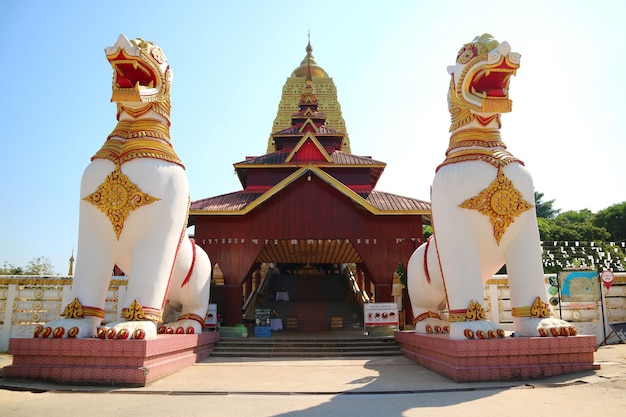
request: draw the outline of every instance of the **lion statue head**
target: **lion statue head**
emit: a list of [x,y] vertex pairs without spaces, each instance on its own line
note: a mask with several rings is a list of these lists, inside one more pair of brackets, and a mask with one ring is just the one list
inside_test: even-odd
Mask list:
[[111,101],[119,103],[133,103],[168,102],[170,86],[173,77],[173,73],[161,48],[152,42],[137,38],[129,41],[122,33],[118,38],[114,46],[105,49],[106,58],[114,69]]
[[452,117],[450,132],[469,123],[477,118],[499,118],[499,113],[510,112],[512,108],[512,102],[509,98],[509,84],[510,78],[520,66],[520,53],[511,52],[511,46],[506,42],[500,43],[489,34],[483,34],[461,48],[457,55],[456,64],[448,67],[448,72],[451,76],[448,98],[449,109]]

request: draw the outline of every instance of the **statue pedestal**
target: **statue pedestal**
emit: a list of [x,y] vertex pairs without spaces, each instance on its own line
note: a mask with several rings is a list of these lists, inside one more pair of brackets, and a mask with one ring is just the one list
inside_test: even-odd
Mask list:
[[181,370],[209,356],[213,349],[213,345],[219,340],[219,332],[203,332],[202,334],[186,335],[158,335],[156,339],[146,340],[104,340],[95,338],[83,339],[49,339],[33,338],[29,339],[15,338],[10,339],[8,353],[13,355],[13,363],[3,369],[3,377],[33,379],[65,384],[119,386],[127,386],[140,387]]
[[599,365],[594,363],[594,353],[596,349],[596,336],[548,337],[523,337],[487,340],[452,340],[446,335],[426,335],[416,334],[412,331],[395,332],[395,339],[400,345],[404,356],[431,370],[447,377],[456,382],[494,381],[536,379],[572,373],[599,369]]

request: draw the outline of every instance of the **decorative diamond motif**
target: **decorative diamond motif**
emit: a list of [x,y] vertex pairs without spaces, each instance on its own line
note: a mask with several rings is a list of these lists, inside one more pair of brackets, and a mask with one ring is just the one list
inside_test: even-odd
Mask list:
[[513,183],[505,175],[501,169],[499,169],[496,179],[486,188],[477,195],[461,203],[458,207],[476,210],[489,217],[493,228],[493,233],[498,245],[506,230],[514,220],[524,212],[534,207],[534,206],[523,199],[521,193],[515,188]]
[[124,223],[130,212],[135,210],[142,206],[150,204],[161,199],[149,195],[142,192],[126,175],[122,173],[119,166],[116,166],[115,170],[107,176],[103,183],[95,190],[97,191],[82,199],[94,205],[108,217],[111,222],[118,241],[124,226]]

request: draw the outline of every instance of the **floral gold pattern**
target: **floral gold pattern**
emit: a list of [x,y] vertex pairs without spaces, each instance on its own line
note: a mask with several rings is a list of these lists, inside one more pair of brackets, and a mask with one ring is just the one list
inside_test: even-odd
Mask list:
[[74,318],[72,319],[83,318],[83,311],[82,306],[78,298],[73,298],[75,299],[65,307],[64,312],[60,315],[67,319]]
[[113,227],[116,237],[118,240],[124,226],[124,223],[130,213],[142,206],[150,204],[161,199],[149,195],[142,192],[126,175],[122,173],[118,164],[112,173],[108,175],[102,184],[95,190],[97,191],[82,199],[94,205],[109,218]]
[[524,212],[534,207],[534,206],[523,199],[521,194],[515,187],[511,180],[506,177],[503,171],[499,169],[496,179],[486,188],[477,195],[461,203],[458,207],[480,211],[478,212],[489,217],[493,228],[493,233],[498,245],[507,229],[514,220]]
[[153,321],[161,321],[162,312],[159,310],[147,307],[144,307],[135,299],[128,308],[124,308],[122,311],[122,317],[128,321],[142,321],[146,320]]
[[484,309],[481,304],[477,301],[471,300],[468,308],[459,310],[450,310],[449,315],[449,322],[468,322],[480,320],[485,320],[485,313]]
[[470,321],[483,320],[485,319],[485,312],[482,306],[479,302],[472,300],[468,308],[466,315],[466,321]]
[[512,317],[537,318],[547,318],[551,317],[551,312],[548,304],[543,302],[540,297],[536,297],[534,301],[531,306],[521,307],[516,307],[512,308]]
[[103,318],[105,317],[104,310],[96,307],[84,306],[81,304],[78,298],[74,298],[74,300],[67,305],[61,315],[62,316],[67,319],[81,319],[85,317],[94,317]]

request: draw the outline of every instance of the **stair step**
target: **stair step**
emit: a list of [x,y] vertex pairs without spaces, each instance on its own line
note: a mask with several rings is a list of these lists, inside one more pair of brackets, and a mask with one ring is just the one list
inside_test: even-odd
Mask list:
[[365,338],[343,339],[290,339],[230,338],[223,338],[215,345],[212,356],[225,357],[329,357],[348,356],[352,357],[377,356],[401,356],[401,350],[394,338]]

